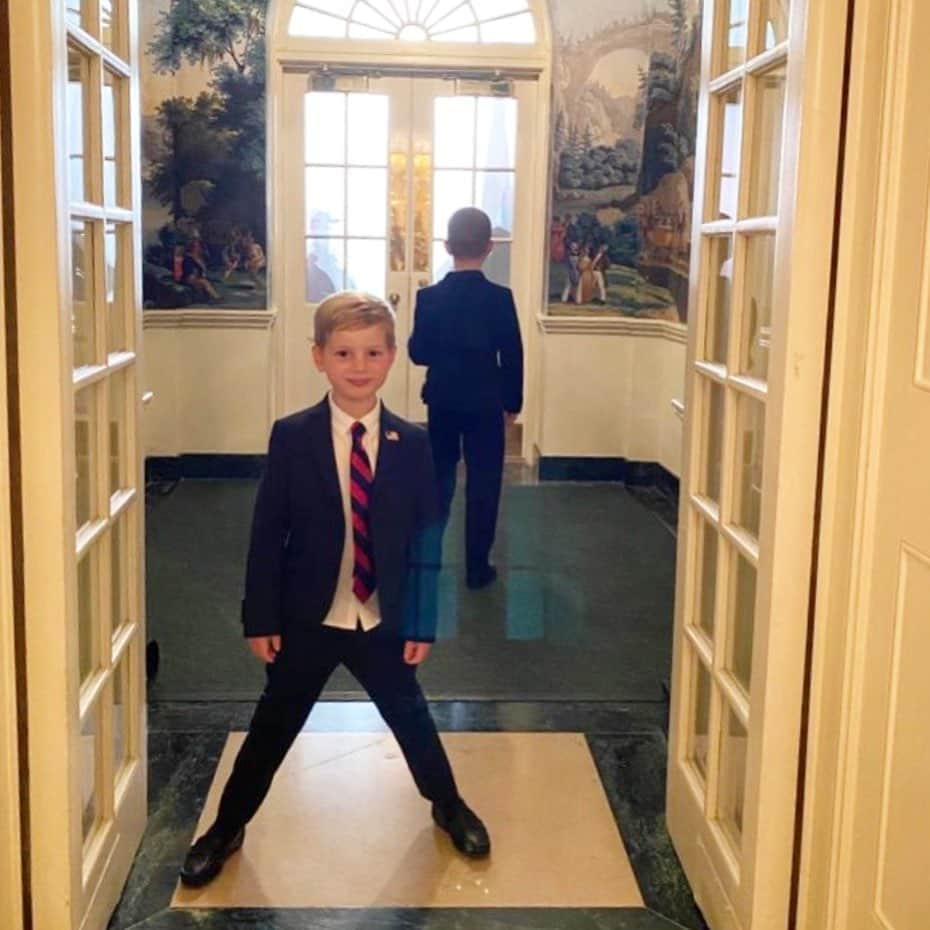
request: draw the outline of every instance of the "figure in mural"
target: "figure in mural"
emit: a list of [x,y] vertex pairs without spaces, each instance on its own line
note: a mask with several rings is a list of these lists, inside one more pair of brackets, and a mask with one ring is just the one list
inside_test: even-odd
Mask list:
[[555,216],[551,224],[550,243],[550,260],[552,263],[559,264],[565,260],[566,252],[566,242],[567,228],[560,216]]
[[569,243],[565,261],[567,272],[567,279],[561,297],[562,303],[577,303],[580,278],[581,246],[576,240]]

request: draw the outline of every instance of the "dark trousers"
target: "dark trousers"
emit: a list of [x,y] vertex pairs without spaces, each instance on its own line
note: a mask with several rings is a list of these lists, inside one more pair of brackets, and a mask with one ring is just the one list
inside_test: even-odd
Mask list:
[[430,405],[428,413],[428,425],[439,491],[441,513],[445,525],[455,491],[457,465],[463,451],[466,468],[466,566],[469,574],[480,574],[488,565],[489,553],[495,537],[501,490],[505,443],[505,424],[503,411],[499,409],[471,413],[449,410]]
[[454,802],[459,796],[450,765],[416,677],[416,668],[403,662],[403,641],[380,632],[344,631],[321,626],[315,630],[284,638],[284,646],[274,662],[267,667],[267,683],[222,796],[215,827],[230,837],[253,817],[268,792],[276,772],[335,668],[342,662],[365,689],[397,739],[421,795],[441,806]]

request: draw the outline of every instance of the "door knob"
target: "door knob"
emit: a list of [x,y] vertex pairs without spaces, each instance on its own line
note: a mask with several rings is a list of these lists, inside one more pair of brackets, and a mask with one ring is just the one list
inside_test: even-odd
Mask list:
[[427,287],[429,284],[429,280],[425,278],[421,278],[418,282],[418,287],[421,289]]
[[388,299],[392,307],[396,310],[400,302],[400,294],[397,292],[390,292]]

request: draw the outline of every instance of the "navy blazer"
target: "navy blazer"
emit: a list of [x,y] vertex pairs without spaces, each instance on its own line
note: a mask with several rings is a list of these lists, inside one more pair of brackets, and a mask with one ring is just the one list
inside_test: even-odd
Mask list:
[[[247,563],[242,619],[245,636],[286,634],[322,624],[329,611],[336,591],[346,531],[342,500],[333,447],[329,400],[275,422],[271,433],[266,467],[257,491]],[[426,431],[392,414],[382,404],[378,452],[370,504],[370,522],[382,632],[429,643],[435,636],[441,532],[432,457]]]
[[523,397],[523,350],[516,310],[511,290],[489,281],[480,270],[451,272],[438,284],[418,290],[413,331],[408,344],[409,356],[414,363],[429,366],[421,398],[428,405],[464,412],[500,410],[516,413],[521,410]]

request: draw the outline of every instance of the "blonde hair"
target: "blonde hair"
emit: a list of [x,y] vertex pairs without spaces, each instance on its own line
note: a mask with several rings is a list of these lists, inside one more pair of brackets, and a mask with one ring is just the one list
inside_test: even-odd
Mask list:
[[318,306],[314,315],[314,343],[322,348],[335,331],[347,329],[358,329],[378,325],[384,325],[388,346],[392,349],[395,345],[395,314],[391,307],[382,299],[367,292],[344,290],[328,296]]

